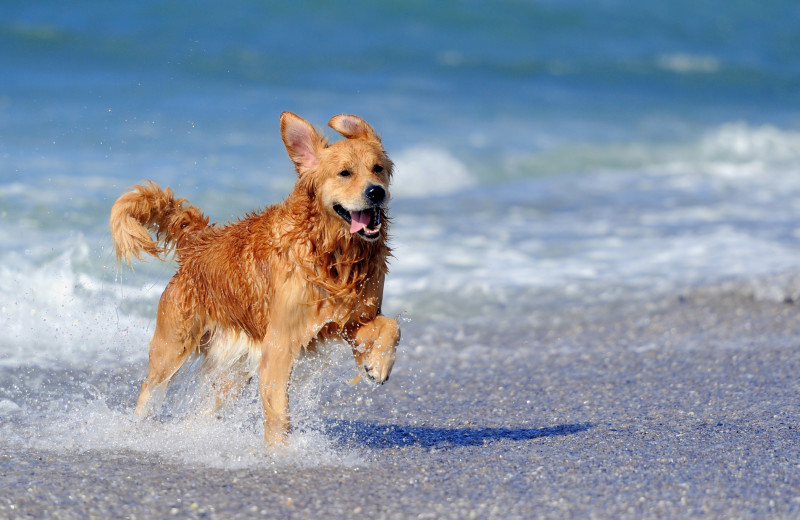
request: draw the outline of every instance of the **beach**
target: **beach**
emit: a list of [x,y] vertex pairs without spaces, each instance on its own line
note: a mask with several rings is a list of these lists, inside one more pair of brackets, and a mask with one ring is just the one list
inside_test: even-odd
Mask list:
[[[72,3],[7,2],[0,6],[0,354],[0,518],[353,518],[795,518],[800,516],[800,472],[798,446],[800,251],[800,55],[796,52],[800,7],[782,0],[716,5],[693,2],[510,1],[441,3],[298,2],[279,6],[254,0],[198,6],[181,0],[104,3],[80,0]],[[197,380],[198,359],[179,371],[152,419],[136,420],[132,411],[145,374],[159,297],[176,269],[175,259],[117,264],[109,230],[109,208],[129,188],[150,179],[201,208],[211,221],[223,225],[285,199],[298,178],[280,137],[279,118],[283,111],[295,112],[333,140],[340,138],[327,124],[336,114],[356,114],[373,125],[394,165],[387,221],[392,251],[381,311],[402,323],[394,373],[382,387],[360,380],[349,349],[333,343],[296,363],[290,386],[292,432],[281,450],[266,449],[255,383],[215,414],[202,413],[208,388]]]
[[[4,484],[0,513],[6,517],[245,518],[313,518],[367,516],[378,518],[567,518],[572,517],[671,518],[792,518],[800,508],[798,404],[797,306],[780,301],[760,301],[742,291],[716,287],[683,295],[598,322],[567,321],[554,329],[544,327],[530,336],[559,348],[521,349],[519,344],[477,348],[470,340],[416,349],[413,339],[401,350],[396,371],[387,385],[370,392],[368,404],[354,402],[354,394],[328,394],[320,424],[329,460],[311,464],[299,445],[283,456],[257,455],[244,468],[228,469],[193,463],[177,450],[168,457],[117,449],[96,449],[79,441],[70,450],[52,446],[47,449],[4,449],[0,464]],[[23,392],[30,375],[23,371],[10,376]],[[220,440],[195,439],[212,451]],[[501,331],[474,332],[491,336]]]

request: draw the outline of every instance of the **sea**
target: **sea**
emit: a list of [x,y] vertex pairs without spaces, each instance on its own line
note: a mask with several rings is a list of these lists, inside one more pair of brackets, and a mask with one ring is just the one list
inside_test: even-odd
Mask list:
[[[263,463],[259,409],[254,390],[216,421],[193,412],[192,366],[180,373],[160,418],[144,429],[130,417],[146,366],[157,301],[176,265],[152,259],[129,266],[116,264],[108,226],[109,207],[131,186],[150,179],[197,204],[216,222],[224,223],[283,199],[297,180],[278,133],[280,112],[293,111],[337,139],[326,122],[337,113],[357,114],[374,125],[396,167],[391,192],[391,259],[383,312],[402,321],[404,330],[395,370],[405,375],[435,370],[456,354],[463,362],[479,352],[554,348],[533,333],[573,318],[604,320],[616,311],[672,300],[689,291],[731,283],[757,298],[780,301],[788,298],[779,281],[800,271],[800,3],[784,0],[710,2],[641,0],[353,1],[238,2],[143,0],[134,2],[29,0],[0,2],[0,436],[5,450],[131,451],[174,461],[228,468]],[[297,368],[306,376],[292,387],[293,415],[300,427],[291,435],[288,451],[270,463],[294,465],[369,465],[370,447],[344,443],[327,433],[321,418],[330,402],[361,409],[393,383],[377,389],[348,382],[356,373],[344,346],[331,344],[323,362]],[[403,410],[385,411],[395,423],[404,421]]]

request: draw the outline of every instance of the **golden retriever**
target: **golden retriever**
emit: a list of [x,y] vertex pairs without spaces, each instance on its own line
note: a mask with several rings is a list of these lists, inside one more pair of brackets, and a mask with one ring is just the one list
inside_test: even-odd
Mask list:
[[289,430],[288,405],[288,383],[295,360],[301,352],[329,339],[341,339],[351,346],[357,365],[376,383],[386,382],[393,366],[400,333],[397,321],[380,314],[389,250],[387,243],[388,223],[386,209],[393,166],[372,126],[355,115],[336,115],[328,124],[346,138],[330,144],[305,120],[287,111],[279,117],[282,139],[299,177],[293,190],[284,201],[225,226],[209,225],[209,219],[199,209],[152,182],[132,188],[115,202],[111,210],[110,228],[118,260],[142,259],[142,252],[158,257],[174,251],[179,267],[160,298],[154,334],[150,343],[148,374],[142,385],[135,412],[139,416],[150,414],[148,403],[154,390],[162,391],[190,354],[201,354],[218,369],[213,385],[219,406],[224,398],[235,395],[257,371],[267,445],[282,444]]

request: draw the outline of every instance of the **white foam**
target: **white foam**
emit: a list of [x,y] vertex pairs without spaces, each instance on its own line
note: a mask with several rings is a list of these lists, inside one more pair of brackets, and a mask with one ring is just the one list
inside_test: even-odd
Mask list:
[[292,432],[285,446],[273,451],[265,447],[259,407],[239,408],[223,417],[205,415],[194,410],[178,417],[140,420],[134,417],[131,409],[111,409],[101,396],[92,400],[69,404],[67,411],[52,410],[45,416],[24,409],[7,400],[0,402],[0,415],[13,413],[19,420],[0,424],[0,433],[8,445],[26,449],[37,449],[57,452],[128,451],[151,455],[182,464],[230,469],[275,465],[299,467],[338,466],[354,467],[364,464],[365,458],[352,450],[335,445],[334,441],[318,430],[301,428]]
[[128,301],[149,301],[159,296],[152,285],[138,288],[111,283],[76,268],[74,264],[85,262],[89,254],[88,244],[81,240],[73,248],[48,261],[37,261],[28,255],[14,252],[4,255],[0,268],[0,327],[4,332],[0,342],[0,364],[7,366],[64,364],[117,363],[145,358],[151,318],[119,311],[119,296],[123,294]]
[[[544,299],[553,298],[555,304],[571,288],[584,300],[621,287],[631,291],[667,291],[688,285],[711,283],[730,277],[751,278],[800,269],[800,254],[794,240],[784,238],[791,230],[779,231],[796,219],[793,193],[800,193],[800,176],[771,170],[768,177],[738,176],[721,178],[714,174],[672,175],[614,171],[572,176],[571,181],[563,180],[554,196],[563,199],[552,213],[534,209],[538,203],[547,208],[551,201],[541,197],[511,199],[487,213],[429,211],[421,204],[416,213],[395,215],[393,226],[393,259],[386,287],[386,312],[407,311],[414,319],[438,319],[445,315],[462,318],[490,312],[505,315],[504,305],[525,294]],[[765,235],[765,222],[776,222],[776,227]],[[505,196],[487,188],[486,198]],[[579,205],[588,199],[593,202],[583,210]],[[471,197],[467,195],[463,207],[470,207]],[[652,202],[642,203],[637,196],[648,197]]]
[[595,144],[578,142],[554,147],[534,154],[509,156],[502,162],[508,177],[532,176],[575,173],[620,172],[645,172],[652,175],[665,174],[699,176],[737,177],[775,175],[800,172],[800,131],[779,128],[773,125],[752,125],[738,120],[710,128],[687,140],[641,141],[622,141],[614,143]]
[[6,415],[10,415],[21,411],[21,407],[14,402],[8,399],[0,399],[0,416]]
[[52,412],[45,418],[33,418],[26,427],[13,429],[11,425],[5,425],[4,437],[21,447],[59,452],[68,451],[129,451],[152,455],[183,464],[230,469],[276,465],[288,465],[304,467],[327,466],[357,466],[365,462],[355,452],[334,446],[333,441],[319,431],[303,430],[291,434],[285,447],[273,452],[265,447],[261,422],[258,418],[241,412],[238,416],[221,418],[196,413],[163,420],[140,420],[135,418],[131,410],[113,410],[101,399],[72,406],[69,412]]
[[[393,263],[392,274],[387,281],[387,295],[401,299],[404,294],[422,291],[448,292],[467,288],[492,287],[551,287],[578,280],[593,280],[610,284],[618,283],[635,284],[659,280],[688,283],[700,281],[705,277],[763,274],[797,266],[800,262],[796,249],[734,231],[723,229],[716,233],[699,236],[651,237],[642,236],[635,240],[622,241],[613,236],[587,241],[581,251],[567,257],[553,258],[543,250],[513,251],[502,240],[488,241],[483,249],[467,247],[455,241],[446,241],[451,250],[444,254],[438,247],[428,247],[419,241],[399,243],[395,249],[397,260]],[[425,270],[418,266],[428,265]]]
[[[82,383],[82,390],[64,389],[54,398],[46,398],[46,412],[17,405],[9,400],[0,401],[0,415],[13,413],[16,421],[0,422],[0,437],[12,446],[57,452],[130,451],[158,457],[182,464],[230,469],[272,466],[312,467],[325,466],[357,467],[366,463],[366,455],[338,443],[335,436],[326,435],[323,411],[332,396],[340,402],[350,400],[346,392],[357,391],[344,383],[352,373],[352,360],[347,364],[348,350],[332,344],[311,358],[300,360],[293,376],[290,392],[293,429],[285,446],[274,450],[265,447],[260,403],[256,384],[249,385],[238,399],[233,399],[214,415],[204,412],[207,388],[200,386],[192,366],[185,367],[173,381],[163,408],[153,418],[135,419],[132,408],[109,405],[107,396],[89,383]],[[35,403],[37,397],[29,395],[27,399]],[[48,393],[58,389],[50,387]]]
[[745,162],[757,161],[780,162],[800,160],[800,132],[781,129],[772,125],[751,126],[744,122],[732,122],[720,126],[706,133],[700,140],[699,147],[703,157],[710,160]]
[[392,157],[395,164],[395,173],[391,189],[393,196],[412,197],[437,196],[450,194],[474,185],[477,181],[470,173],[465,165],[446,150],[429,147],[419,146],[402,151]]
[[657,64],[662,69],[681,74],[694,73],[710,73],[717,72],[722,66],[721,62],[717,57],[706,55],[695,55],[683,53],[675,53],[673,54],[665,54],[658,57]]

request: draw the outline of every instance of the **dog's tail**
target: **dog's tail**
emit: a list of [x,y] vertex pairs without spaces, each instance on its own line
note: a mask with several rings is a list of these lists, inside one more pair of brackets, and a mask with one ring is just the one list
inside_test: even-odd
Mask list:
[[[111,232],[118,262],[123,258],[130,264],[133,256],[142,261],[142,252],[160,258],[163,254],[175,249],[180,256],[181,249],[189,245],[194,235],[208,228],[209,218],[183,198],[176,199],[169,187],[163,190],[154,182],[149,181],[145,184],[134,186],[132,190],[119,197],[112,207],[110,217]],[[151,236],[150,232],[154,232],[155,240]]]

